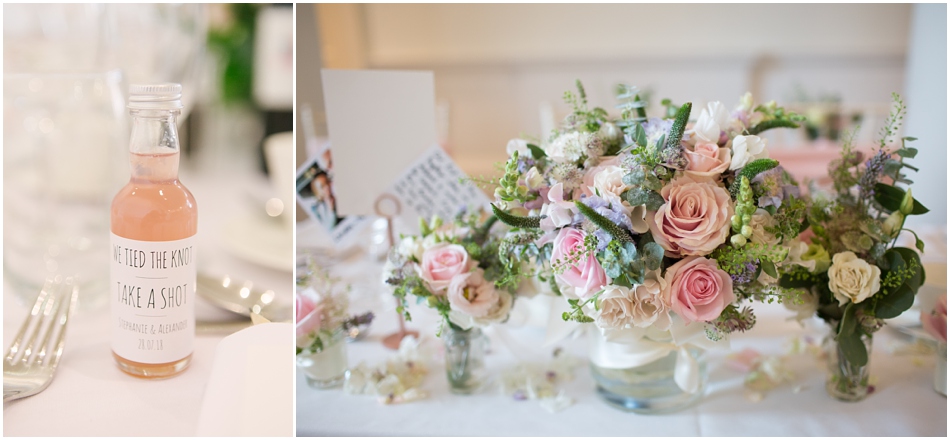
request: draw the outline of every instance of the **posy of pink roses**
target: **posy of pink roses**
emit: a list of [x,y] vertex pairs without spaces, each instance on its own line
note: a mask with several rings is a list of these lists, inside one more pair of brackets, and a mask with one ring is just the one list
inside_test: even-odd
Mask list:
[[419,303],[437,311],[443,318],[441,326],[449,325],[464,330],[474,327],[484,327],[507,320],[518,287],[524,277],[518,268],[503,263],[498,253],[500,236],[504,235],[504,225],[496,224],[496,218],[480,212],[462,213],[453,222],[445,224],[437,217],[421,222],[421,235],[401,237],[399,245],[391,250],[384,272],[388,283],[399,301],[399,311],[410,321],[408,296],[415,296]]

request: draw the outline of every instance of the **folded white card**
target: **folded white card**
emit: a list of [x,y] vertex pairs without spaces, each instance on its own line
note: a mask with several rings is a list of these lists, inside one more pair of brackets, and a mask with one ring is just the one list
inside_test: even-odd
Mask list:
[[293,428],[294,399],[293,326],[288,323],[266,323],[252,326],[222,339],[216,350],[210,379],[204,394],[196,436],[241,436],[286,437],[294,435]]
[[323,89],[329,135],[333,148],[336,207],[339,215],[375,215],[374,204],[379,196],[388,189],[391,184],[419,155],[436,142],[434,83],[432,72],[410,71],[331,70],[325,68],[322,72]]

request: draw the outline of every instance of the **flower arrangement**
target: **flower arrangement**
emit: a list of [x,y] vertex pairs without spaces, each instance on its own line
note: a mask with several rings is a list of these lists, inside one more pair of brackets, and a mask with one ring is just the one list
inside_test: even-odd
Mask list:
[[347,313],[349,305],[348,295],[350,290],[350,286],[340,284],[338,280],[330,277],[326,271],[312,265],[310,274],[298,289],[295,296],[296,321],[296,354],[301,355],[320,353],[334,344],[340,342],[351,328],[370,323],[374,317],[371,312],[353,317]]
[[504,246],[499,233],[491,232],[498,219],[479,211],[470,213],[462,212],[450,224],[444,224],[442,219],[436,216],[428,221],[420,220],[421,235],[415,236],[403,236],[396,247],[391,250],[384,274],[399,303],[397,311],[403,314],[406,320],[411,320],[408,305],[409,296],[416,296],[417,302],[437,311],[443,317],[436,335],[441,335],[446,323],[459,331],[506,321],[515,299],[515,293],[523,277],[519,267],[505,265],[499,255],[499,248]]
[[620,117],[612,120],[603,108],[588,109],[584,88],[578,81],[576,93],[566,92],[565,101],[574,108],[560,128],[539,144],[516,138],[508,143],[509,158],[496,192],[495,214],[512,229],[516,260],[539,265],[538,277],[569,302],[570,310],[562,315],[565,320],[594,323],[609,340],[668,339],[668,331],[695,323],[710,340],[719,340],[729,333],[750,329],[756,320],[750,308],[738,307],[743,300],[780,297],[774,285],[779,276],[777,267],[785,262],[789,250],[786,244],[799,235],[805,213],[805,202],[799,198],[796,182],[768,155],[767,140],[759,136],[765,130],[780,127],[796,128],[800,117],[772,103],[756,106],[748,93],[732,111],[719,102],[710,102],[690,125],[691,102],[678,106],[664,99],[664,117],[647,117],[645,104],[634,87],[619,86]]
[[[917,150],[905,145],[915,138],[901,137],[899,148],[890,147],[901,125],[906,109],[898,95],[894,94],[894,106],[881,132],[876,152],[867,158],[853,148],[851,136],[844,139],[841,158],[830,164],[829,171],[833,181],[833,194],[817,193],[810,197],[806,220],[810,226],[793,250],[798,264],[788,266],[781,276],[780,286],[800,289],[806,313],[810,310],[832,326],[841,357],[855,368],[865,366],[869,358],[865,340],[884,325],[884,319],[895,318],[912,306],[916,293],[926,277],[917,250],[896,246],[898,235],[903,231],[914,232],[903,227],[907,216],[924,214],[929,211],[913,198],[905,169],[918,170],[905,161],[916,156]],[[916,248],[922,252],[925,244],[918,238]]]

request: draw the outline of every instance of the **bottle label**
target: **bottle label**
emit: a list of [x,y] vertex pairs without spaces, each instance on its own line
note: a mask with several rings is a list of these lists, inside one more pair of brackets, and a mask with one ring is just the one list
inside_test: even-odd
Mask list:
[[196,257],[195,236],[175,241],[141,241],[128,239],[111,234],[111,247],[110,289],[113,333],[112,344],[113,351],[121,357],[134,362],[154,364],[178,361],[192,353],[195,334],[194,311],[196,284]]

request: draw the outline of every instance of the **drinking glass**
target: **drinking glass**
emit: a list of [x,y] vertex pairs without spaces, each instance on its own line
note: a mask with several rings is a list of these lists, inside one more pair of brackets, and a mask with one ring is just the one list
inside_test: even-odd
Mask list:
[[47,277],[56,274],[75,275],[80,283],[80,307],[88,310],[103,305],[108,281],[109,206],[111,198],[128,178],[127,154],[128,132],[123,92],[125,85],[120,71],[113,70],[105,72],[73,73],[4,74],[3,169],[3,232],[4,274],[24,300],[33,295]]

